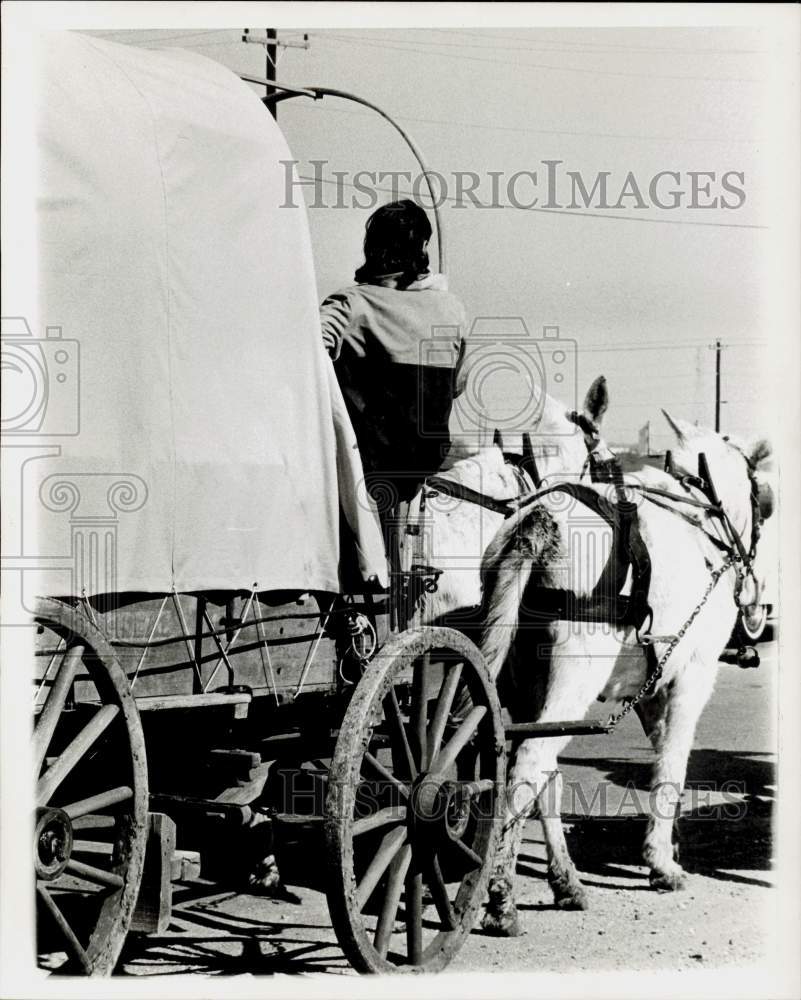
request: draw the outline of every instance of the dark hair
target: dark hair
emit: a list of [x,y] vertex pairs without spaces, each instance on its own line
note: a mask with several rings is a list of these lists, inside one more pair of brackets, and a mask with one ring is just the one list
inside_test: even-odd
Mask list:
[[404,287],[429,270],[429,258],[424,246],[432,234],[432,228],[425,211],[413,201],[407,199],[383,205],[374,212],[367,221],[363,248],[366,262],[355,272],[355,281],[362,283],[368,283],[383,275],[402,272],[399,285]]

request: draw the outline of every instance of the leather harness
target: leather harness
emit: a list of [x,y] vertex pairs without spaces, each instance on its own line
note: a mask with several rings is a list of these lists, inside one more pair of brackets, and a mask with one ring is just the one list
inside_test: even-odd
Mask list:
[[[621,468],[616,460],[605,462],[593,460],[589,463],[592,482],[612,482],[616,492],[616,502],[612,503],[591,486],[573,483],[560,483],[537,491],[519,499],[497,500],[461,484],[436,476],[427,478],[424,496],[431,498],[441,494],[476,504],[508,518],[524,508],[550,494],[561,493],[569,495],[605,520],[613,530],[613,544],[609,559],[593,594],[582,598],[568,590],[531,584],[527,587],[524,602],[526,620],[531,624],[558,620],[607,623],[640,629],[651,613],[648,597],[651,575],[651,560],[640,532],[637,505],[626,497]],[[631,569],[631,587],[629,596],[621,593]]]
[[[651,560],[640,531],[637,505],[621,496],[613,503],[587,485],[563,483],[539,492],[538,499],[549,494],[562,493],[571,497],[605,520],[612,530],[612,548],[605,566],[593,592],[586,596],[576,595],[572,590],[548,587],[532,579],[524,591],[523,616],[527,625],[543,624],[554,620],[606,623],[619,627],[630,626],[639,631],[652,614],[648,599],[651,577]],[[621,593],[631,571],[630,594]]]
[[[680,476],[673,467],[671,455],[667,453],[665,470],[684,488],[684,495],[641,484],[626,484],[618,458],[600,459],[590,450],[588,457],[591,482],[613,484],[616,498],[613,503],[590,486],[574,483],[560,483],[510,500],[496,500],[456,482],[435,475],[427,479],[423,492],[424,498],[441,494],[474,503],[508,518],[550,494],[560,492],[573,497],[605,520],[612,527],[613,543],[609,559],[592,595],[581,597],[569,590],[548,587],[531,580],[525,592],[520,614],[529,625],[542,625],[556,620],[606,623],[621,627],[633,627],[647,657],[649,677],[657,668],[657,659],[652,642],[670,639],[642,634],[645,623],[651,623],[653,615],[648,599],[651,579],[651,560],[640,530],[637,504],[631,500],[629,490],[636,490],[646,499],[689,521],[730,558],[737,572],[735,595],[737,600],[745,574],[751,573],[761,521],[754,465],[743,452],[751,485],[752,535],[748,551],[721,503],[710,475],[705,455],[699,455],[699,476]],[[718,519],[729,544],[709,532],[700,522],[664,501],[686,504]],[[629,595],[621,593],[631,570],[631,586]],[[697,488],[705,500],[695,499],[690,493],[691,486]],[[534,465],[532,479],[537,486],[540,480]]]

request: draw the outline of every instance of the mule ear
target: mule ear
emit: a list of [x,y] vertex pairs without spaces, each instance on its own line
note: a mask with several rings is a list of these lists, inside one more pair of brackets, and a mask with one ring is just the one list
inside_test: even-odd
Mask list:
[[590,419],[599,426],[608,407],[609,399],[606,378],[602,375],[596,378],[592,383],[585,397],[583,405],[584,415]]
[[772,448],[768,441],[764,439],[760,439],[750,448],[749,458],[752,465],[756,467],[762,462],[768,459],[772,454]]
[[673,418],[666,410],[662,409],[662,412],[669,425],[674,432],[679,442],[685,442],[693,436],[698,434],[698,428],[694,425],[680,418]]

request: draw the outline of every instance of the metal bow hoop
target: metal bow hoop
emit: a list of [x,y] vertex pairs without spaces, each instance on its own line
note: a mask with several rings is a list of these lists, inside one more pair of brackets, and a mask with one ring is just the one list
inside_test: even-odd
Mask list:
[[439,273],[446,274],[446,258],[445,239],[439,205],[432,181],[432,174],[427,167],[419,148],[408,133],[384,110],[372,102],[355,94],[337,89],[317,86],[303,88],[286,86],[275,81],[246,74],[239,74],[242,80],[273,88],[277,91],[262,99],[266,105],[297,97],[307,97],[316,101],[328,96],[351,101],[369,108],[388,121],[403,139],[419,165],[425,179],[431,201],[437,238],[438,262]]

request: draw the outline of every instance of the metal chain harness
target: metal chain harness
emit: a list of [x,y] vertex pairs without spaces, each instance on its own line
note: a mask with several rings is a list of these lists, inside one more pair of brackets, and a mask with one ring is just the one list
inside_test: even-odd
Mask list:
[[665,651],[659,659],[655,668],[649,675],[639,691],[630,699],[626,699],[624,706],[619,713],[610,715],[607,724],[609,731],[613,730],[619,723],[641,700],[655,685],[662,675],[666,663],[708,600],[717,584],[727,570],[735,564],[735,558],[729,555],[718,568],[711,573],[711,579],[700,601],[675,636],[672,637]]

